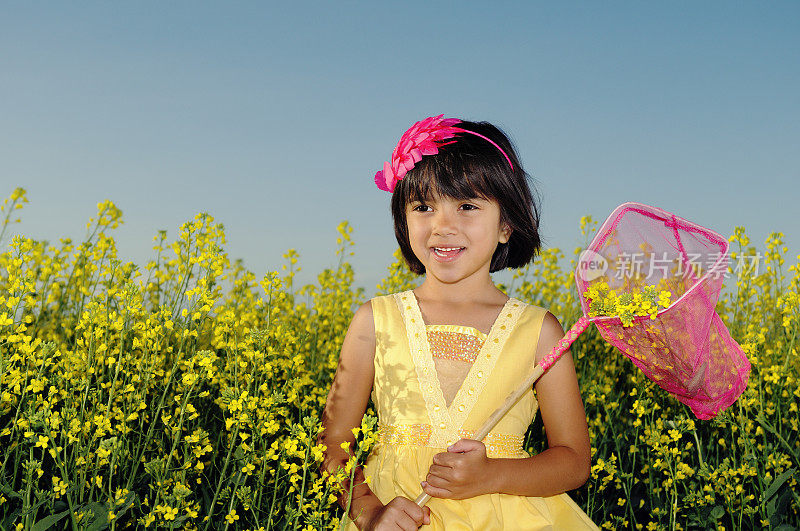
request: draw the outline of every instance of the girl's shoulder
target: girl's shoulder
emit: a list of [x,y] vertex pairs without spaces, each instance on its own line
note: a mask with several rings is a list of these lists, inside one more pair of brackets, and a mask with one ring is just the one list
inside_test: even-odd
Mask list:
[[537,349],[536,358],[537,362],[549,354],[556,345],[565,335],[563,328],[559,320],[549,311],[543,309],[543,316],[539,332],[539,338],[537,344]]
[[364,304],[369,305],[372,318],[377,328],[384,320],[392,320],[401,318],[401,313],[400,308],[403,302],[400,297],[406,297],[413,296],[409,290],[405,292],[399,292],[383,295],[376,295]]
[[552,315],[547,308],[546,308],[511,297],[510,296],[508,303],[519,308],[520,310],[520,319],[524,321],[531,321],[541,323],[546,319],[548,315],[552,318]]
[[351,320],[350,327],[356,334],[365,335],[368,337],[374,337],[375,332],[374,323],[374,312],[372,300],[369,300],[358,307],[355,312]]
[[404,301],[409,302],[414,297],[413,290],[407,290],[405,291],[400,291],[388,294],[380,295],[375,296],[368,301],[372,306],[374,310],[387,305],[394,305],[399,307]]

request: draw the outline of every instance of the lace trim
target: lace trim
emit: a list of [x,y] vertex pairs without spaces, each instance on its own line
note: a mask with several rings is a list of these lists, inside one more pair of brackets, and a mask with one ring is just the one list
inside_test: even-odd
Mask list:
[[447,447],[446,441],[453,438],[452,424],[439,383],[433,360],[430,355],[426,355],[429,351],[426,335],[424,331],[424,325],[414,294],[410,291],[394,294],[395,300],[402,314],[406,329],[410,353],[413,360],[419,383],[421,393],[425,401],[432,431],[429,437],[429,445],[436,447]]
[[[439,448],[443,449],[460,439],[473,439],[475,432],[470,430],[458,430],[458,438],[446,441],[446,446],[435,446],[430,444],[430,440],[433,430],[430,424],[413,424],[411,425],[380,425],[378,432],[378,442],[388,446],[410,446]],[[528,455],[523,451],[524,436],[513,434],[490,432],[482,441],[486,447],[488,457],[516,457]]]
[[516,324],[526,304],[514,298],[509,298],[496,320],[471,369],[458,391],[450,406],[452,420],[456,429],[461,429],[464,423],[480,396],[498,360],[506,341]]
[[436,371],[421,312],[412,290],[393,295],[405,321],[410,350],[432,427],[430,445],[438,447],[445,447],[449,445],[448,440],[454,440],[481,394],[502,350],[504,344],[514,327],[525,306],[521,301],[511,298],[507,301],[494,323],[477,357],[450,406],[446,405]]

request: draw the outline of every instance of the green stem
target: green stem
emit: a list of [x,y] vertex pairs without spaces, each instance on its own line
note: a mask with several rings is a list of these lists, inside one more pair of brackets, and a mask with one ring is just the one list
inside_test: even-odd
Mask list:
[[23,512],[25,515],[25,528],[26,530],[30,529],[32,516],[30,513],[31,499],[30,501],[31,494],[31,490],[33,483],[32,478],[33,472],[33,447],[29,447],[29,455],[26,491]]
[[239,423],[237,422],[231,438],[231,443],[229,447],[223,467],[220,473],[220,477],[206,518],[206,524],[203,531],[206,531],[210,525],[215,506],[217,500],[225,478],[225,473],[227,470],[237,440],[239,429]]
[[[127,482],[126,488],[130,490],[137,472],[142,456],[145,451],[155,429],[159,415],[164,403],[168,391],[173,378],[176,371],[177,361],[180,357],[180,349],[173,362],[173,365],[170,371],[169,377],[166,383],[156,410],[148,428],[147,434],[143,443],[139,446],[139,450],[133,463],[133,468]],[[182,350],[182,342],[181,347]]]
[[700,464],[702,466],[704,465],[704,461],[701,449],[701,445],[699,439],[696,429],[693,429],[692,432],[693,432],[693,436],[695,440]]
[[[115,512],[116,508],[116,503],[115,505],[116,498],[113,491],[112,482],[115,469],[115,458],[116,452],[112,452],[112,457],[109,466],[108,490],[109,506],[109,512]],[[111,531],[115,531],[116,527],[117,519],[116,516],[111,522],[110,527]]]
[[792,336],[788,347],[786,356],[783,368],[785,370],[788,366],[790,358],[794,348],[795,340],[797,335],[798,325],[796,324],[793,330]]
[[[308,456],[310,451],[310,445],[306,447],[306,451],[304,457],[303,470],[303,474],[301,486],[300,495],[299,507],[298,518],[302,509],[304,498],[306,481],[307,471]],[[297,517],[296,517],[292,527],[293,531],[296,529],[297,523]]]
[[2,230],[0,230],[0,242],[2,242],[2,239],[9,224],[10,215],[15,209],[18,199],[14,199],[8,209],[4,221],[3,219]]
[[757,415],[755,420],[766,430],[773,434],[778,439],[793,458],[795,463],[800,463],[800,458],[793,447],[786,441],[783,437],[771,424],[767,422],[763,414]]
[[344,520],[349,517],[351,505],[354,486],[354,479],[355,473],[361,453],[360,447],[356,453],[356,458],[351,468],[350,472],[349,485],[349,489],[347,502],[342,520],[340,524],[340,531],[343,530]]
[[[272,522],[272,518],[275,513],[274,511],[277,494],[277,485],[278,481],[279,467],[277,466],[275,467],[274,476],[272,498],[270,506],[269,517],[267,525],[267,529],[271,529]],[[280,460],[280,454],[278,457],[278,463]]]
[[[237,479],[236,479],[234,488],[231,494],[230,500],[228,508],[228,513],[229,515],[234,508],[236,497],[237,491],[238,493],[238,488],[240,484],[242,472],[240,470],[237,475]],[[226,520],[225,531],[229,528],[231,522],[228,520]]]

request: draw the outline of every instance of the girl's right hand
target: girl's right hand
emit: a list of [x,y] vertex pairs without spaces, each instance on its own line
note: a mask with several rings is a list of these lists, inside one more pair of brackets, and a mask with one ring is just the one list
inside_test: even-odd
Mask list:
[[407,498],[401,496],[397,496],[386,505],[378,508],[372,515],[364,529],[370,531],[395,530],[399,528],[403,530],[411,531],[415,531],[423,525],[430,524],[430,509],[427,507],[420,507],[413,501]]

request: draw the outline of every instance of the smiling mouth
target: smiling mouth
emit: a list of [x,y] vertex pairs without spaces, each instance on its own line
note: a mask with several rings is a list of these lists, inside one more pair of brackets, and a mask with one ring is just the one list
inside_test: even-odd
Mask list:
[[436,256],[442,259],[447,260],[453,259],[461,253],[466,247],[432,247],[433,251]]

